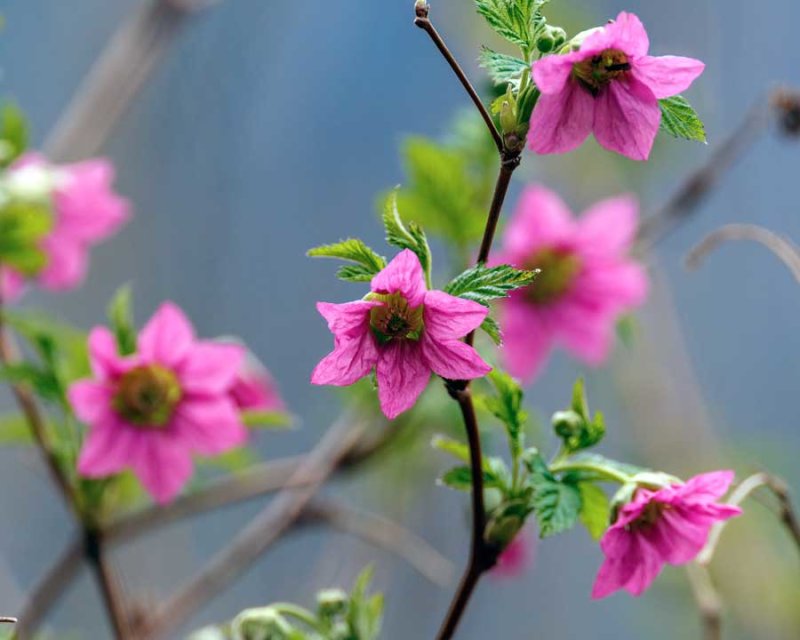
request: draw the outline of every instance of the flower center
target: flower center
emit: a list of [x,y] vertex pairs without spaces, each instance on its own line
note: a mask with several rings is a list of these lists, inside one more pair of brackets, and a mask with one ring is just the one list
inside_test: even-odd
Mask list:
[[652,527],[661,517],[664,511],[671,509],[671,505],[653,500],[651,500],[645,507],[640,516],[634,521],[628,524],[626,528],[630,531],[637,531],[646,530]]
[[373,293],[368,295],[367,299],[381,301],[382,305],[373,308],[370,312],[370,325],[375,335],[382,344],[394,339],[402,339],[419,340],[423,329],[423,306],[410,307],[407,300],[400,293],[386,294],[379,294]]
[[570,287],[581,267],[580,259],[568,250],[547,248],[537,252],[525,263],[524,268],[529,270],[542,269],[540,273],[533,284],[529,285],[524,291],[525,297],[531,302],[538,305],[544,305],[552,302],[562,296]]
[[595,96],[601,88],[628,72],[631,67],[627,54],[617,49],[608,49],[573,66],[573,73],[582,85]]
[[120,379],[112,401],[113,406],[117,413],[128,421],[142,428],[161,428],[167,424],[182,396],[182,392],[177,378],[173,372],[158,365],[143,365],[127,371]]

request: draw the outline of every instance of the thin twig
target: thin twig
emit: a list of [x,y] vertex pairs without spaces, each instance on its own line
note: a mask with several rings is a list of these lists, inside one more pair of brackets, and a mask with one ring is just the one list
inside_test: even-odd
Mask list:
[[[727,504],[735,506],[739,506],[755,491],[761,488],[768,488],[779,502],[780,512],[779,516],[800,552],[800,523],[791,501],[787,485],[781,479],[766,473],[761,472],[748,477],[737,486],[728,499]],[[700,566],[708,566],[712,560],[723,531],[728,521],[716,523],[712,528],[705,546],[695,559]]]
[[114,35],[85,78],[44,144],[45,153],[54,161],[67,161],[86,158],[98,152],[149,77],[159,61],[189,16],[208,5],[207,0],[146,0],[122,25]]
[[[351,424],[351,420],[346,417],[330,428],[294,475],[298,478],[312,476],[314,480],[302,487],[284,490],[272,501],[223,549],[214,556],[186,585],[170,598],[142,632],[143,637],[157,637],[165,633],[181,622],[197,608],[211,598],[253,564],[297,519],[324,482],[334,471],[341,460],[356,444],[367,426],[363,423]],[[300,484],[294,478],[289,485]]]
[[425,31],[429,36],[441,54],[447,62],[469,96],[482,117],[499,152],[503,152],[505,146],[501,135],[497,129],[493,120],[477,92],[470,82],[465,73],[448,48],[429,18],[429,7],[426,2],[417,2],[415,6],[415,17],[414,24]]
[[691,563],[686,566],[687,575],[700,615],[704,640],[722,640],[721,626],[722,600],[714,585],[707,567],[696,563]]
[[344,503],[327,499],[314,499],[306,506],[296,524],[301,525],[324,523],[356,537],[361,538],[377,547],[391,551],[407,562],[424,577],[433,583],[443,587],[451,585],[455,569],[452,563],[418,535],[395,522],[381,515],[352,508]]
[[690,250],[685,259],[685,263],[688,268],[693,270],[699,267],[705,259],[721,245],[731,241],[752,241],[762,244],[784,263],[800,284],[800,251],[789,239],[759,225],[747,224],[729,224],[723,226],[707,235],[703,240]]
[[697,209],[723,176],[753,145],[774,119],[778,119],[783,135],[797,136],[800,107],[800,94],[791,89],[780,88],[770,92],[766,98],[759,99],[750,109],[741,123],[720,143],[704,165],[688,176],[665,204],[642,223],[639,233],[639,249],[645,251],[651,248]]

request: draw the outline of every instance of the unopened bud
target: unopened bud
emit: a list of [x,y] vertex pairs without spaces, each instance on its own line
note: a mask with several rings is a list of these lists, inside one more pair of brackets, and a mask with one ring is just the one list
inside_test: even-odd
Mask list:
[[550,53],[562,45],[566,40],[566,33],[562,28],[546,25],[536,40],[536,48],[542,53]]
[[321,618],[332,618],[342,614],[346,611],[349,598],[347,593],[339,589],[328,589],[319,592],[317,596],[318,613]]

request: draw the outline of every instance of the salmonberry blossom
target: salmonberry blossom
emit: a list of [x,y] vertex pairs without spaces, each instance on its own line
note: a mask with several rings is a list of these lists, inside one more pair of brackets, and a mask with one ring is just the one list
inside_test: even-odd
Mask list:
[[498,558],[496,563],[490,572],[494,577],[501,578],[514,578],[519,576],[524,573],[533,560],[535,545],[535,539],[528,535],[525,530],[521,530],[502,552]]
[[734,478],[733,471],[716,471],[695,476],[683,484],[674,484],[655,491],[642,488],[637,491],[633,500],[621,508],[616,522],[605,532],[600,544],[606,558],[599,571],[592,592],[592,598],[603,598],[620,589],[624,589],[636,596],[640,595],[650,586],[665,564],[678,565],[692,561],[705,546],[711,527],[717,522],[726,520],[741,513],[740,507],[717,502],[727,491]]
[[535,282],[528,287],[514,291],[502,306],[501,322],[504,342],[502,353],[509,373],[528,382],[537,375],[546,361],[554,344],[561,344],[574,355],[589,365],[600,365],[606,358],[615,337],[615,324],[620,314],[644,302],[647,290],[647,280],[644,270],[627,256],[636,232],[638,209],[634,198],[624,196],[598,202],[576,220],[559,197],[543,187],[533,186],[526,189],[505,232],[503,248],[493,260],[498,263],[508,263],[520,268],[542,270]]
[[284,411],[286,407],[279,393],[274,380],[268,370],[260,363],[252,359],[248,358],[237,374],[230,391],[233,401],[240,410],[277,411]]
[[561,55],[549,55],[533,64],[533,78],[541,94],[533,111],[529,133],[530,148],[539,154],[562,153],[576,149],[591,132],[603,147],[636,160],[644,160],[648,158],[661,121],[661,112],[658,100],[676,95],[688,88],[704,69],[704,64],[698,60],[675,56],[650,56],[648,35],[637,16],[622,11],[615,21],[590,33],[581,44],[579,50]]
[[244,349],[240,346],[196,339],[191,324],[181,310],[172,303],[164,303],[138,335],[136,353],[119,356],[113,334],[103,326],[93,329],[88,339],[93,378],[76,382],[69,388],[69,399],[78,417],[91,428],[80,453],[78,468],[80,475],[96,478],[112,475],[130,467],[157,502],[166,504],[180,491],[192,474],[192,454],[216,455],[243,444],[248,436],[230,392],[244,360]]
[[317,365],[311,377],[312,384],[349,385],[366,376],[376,369],[379,399],[383,413],[391,420],[413,405],[428,383],[432,371],[446,379],[471,379],[483,376],[492,369],[474,349],[460,339],[481,325],[488,312],[487,308],[477,303],[452,296],[441,291],[427,289],[423,270],[417,256],[409,250],[404,250],[371,280],[371,292],[365,299],[342,304],[319,302],[317,308],[334,335],[334,350]]
[[[129,204],[113,191],[114,169],[110,162],[101,158],[68,165],[53,165],[41,156],[33,153],[24,156],[9,170],[4,178],[11,198],[17,197],[43,199],[48,202],[52,218],[51,229],[39,243],[47,259],[46,264],[33,278],[40,287],[55,291],[71,289],[82,283],[87,272],[89,248],[112,235],[125,223],[129,216]],[[11,269],[4,269],[0,282],[3,297],[10,300],[20,296],[26,277]]]

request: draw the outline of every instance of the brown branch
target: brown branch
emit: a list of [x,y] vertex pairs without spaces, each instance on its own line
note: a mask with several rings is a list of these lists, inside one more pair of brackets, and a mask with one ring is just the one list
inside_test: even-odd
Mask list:
[[189,16],[209,4],[206,0],[146,0],[123,24],[114,35],[91,69],[45,142],[44,149],[50,159],[61,162],[86,158],[98,152],[147,80]]
[[649,249],[693,213],[717,184],[725,173],[752,147],[773,120],[777,120],[784,135],[797,136],[800,131],[800,94],[787,88],[780,88],[769,93],[766,99],[762,98],[750,109],[741,123],[719,144],[706,163],[688,177],[665,204],[642,223],[639,233],[640,249]]
[[699,267],[706,258],[723,244],[732,241],[752,241],[762,244],[784,263],[800,284],[800,250],[787,238],[758,225],[748,224],[727,224],[709,234],[688,253],[685,259],[685,263],[688,268],[693,270]]
[[377,547],[388,550],[404,560],[429,581],[443,587],[452,584],[454,573],[454,566],[426,541],[411,531],[381,515],[356,509],[338,501],[314,499],[308,504],[297,521],[296,525],[327,524],[346,533],[362,539]]
[[312,481],[301,487],[284,490],[259,513],[224,549],[219,552],[187,584],[168,600],[140,634],[145,637],[159,637],[181,622],[198,607],[210,599],[252,565],[300,516],[303,510],[329,476],[333,473],[344,456],[355,447],[366,427],[364,423],[353,424],[346,417],[331,427],[293,475],[289,485],[300,484],[298,478],[313,477]]
[[686,566],[687,575],[700,616],[704,640],[721,640],[722,636],[721,625],[722,603],[720,595],[714,586],[709,571],[705,566],[695,563],[691,563]]
[[461,67],[442,39],[429,18],[429,5],[423,0],[419,0],[415,6],[415,17],[414,24],[425,31],[429,36],[456,76],[468,94],[484,121],[497,148],[499,153],[503,153],[505,146],[501,135],[497,129],[493,120],[477,92],[472,85]]

